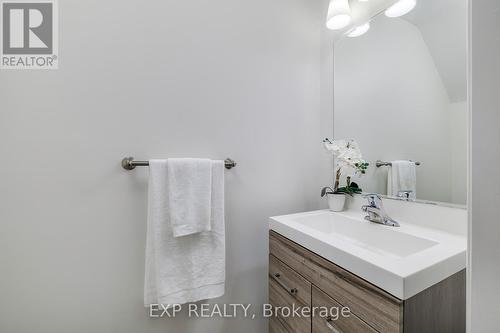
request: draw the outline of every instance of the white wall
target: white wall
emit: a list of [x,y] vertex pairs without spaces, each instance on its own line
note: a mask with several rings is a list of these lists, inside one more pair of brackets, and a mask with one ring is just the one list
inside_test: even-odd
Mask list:
[[4,71],[0,73],[0,189],[0,264],[0,331],[12,333],[24,332],[71,333],[106,332],[266,332],[267,322],[261,318],[236,320],[149,319],[143,305],[143,289],[147,169],[142,167],[128,173],[120,168],[120,159],[129,154],[139,159],[193,156],[236,159],[238,167],[226,173],[227,237],[227,294],[216,302],[261,304],[267,301],[267,216],[320,208],[319,191],[322,185],[332,182],[328,158],[321,146],[321,138],[331,135],[331,108],[319,102],[329,100],[327,89],[320,90],[322,34],[328,1],[293,0],[215,1],[168,1],[96,0],[76,1],[62,0],[60,4],[60,69],[56,71]]
[[469,207],[470,211],[469,250],[469,332],[475,333],[488,332],[498,332],[500,325],[500,286],[499,282],[500,270],[500,248],[499,244],[500,234],[499,212],[500,194],[500,151],[499,146],[500,136],[500,2],[496,0],[469,0],[471,9],[469,32],[471,39],[470,47],[471,57],[471,75],[469,85],[471,96],[471,139]]
[[456,203],[465,204],[467,201],[467,169],[468,165],[467,158],[468,134],[468,123],[467,102],[458,102],[456,103],[451,103],[449,107],[449,128],[451,148],[450,151],[451,159],[449,168],[451,176],[451,202]]
[[[365,159],[371,163],[368,174],[358,181],[365,191],[386,193],[387,185],[387,167],[376,168],[374,162],[379,159],[385,161],[404,159],[419,161],[423,164],[417,168],[417,197],[421,199],[452,202],[452,191],[450,166],[451,160],[451,142],[449,106],[449,98],[433,59],[419,30],[412,24],[402,19],[389,19],[384,16],[379,16],[372,23],[372,28],[365,35],[355,38],[345,38],[335,44],[335,138],[356,138],[361,148]],[[466,172],[463,176],[465,185]],[[465,142],[462,150],[466,150]],[[467,129],[463,128],[464,136]]]

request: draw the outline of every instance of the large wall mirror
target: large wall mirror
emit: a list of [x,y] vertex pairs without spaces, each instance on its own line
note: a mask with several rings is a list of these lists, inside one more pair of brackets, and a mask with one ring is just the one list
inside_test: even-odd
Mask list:
[[[374,192],[392,197],[465,205],[467,193],[467,118],[466,59],[466,0],[419,0],[414,10],[402,17],[390,18],[382,13],[370,20],[370,29],[359,37],[343,37],[334,43],[334,135],[335,139],[352,138],[358,142],[365,159],[370,165],[367,174],[355,180],[365,192]],[[408,170],[399,170],[402,161],[418,162],[416,166],[416,184],[395,191],[392,182],[395,172],[404,173]]]

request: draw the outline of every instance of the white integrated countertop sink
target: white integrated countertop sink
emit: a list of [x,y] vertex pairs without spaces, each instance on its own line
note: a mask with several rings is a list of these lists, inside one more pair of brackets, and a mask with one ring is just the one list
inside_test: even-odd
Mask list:
[[383,289],[401,299],[408,299],[429,287],[464,269],[466,264],[466,235],[431,227],[427,224],[419,225],[399,220],[401,227],[386,226],[366,221],[362,212],[352,211],[337,213],[326,210],[273,217],[270,218],[270,228],[295,242]]

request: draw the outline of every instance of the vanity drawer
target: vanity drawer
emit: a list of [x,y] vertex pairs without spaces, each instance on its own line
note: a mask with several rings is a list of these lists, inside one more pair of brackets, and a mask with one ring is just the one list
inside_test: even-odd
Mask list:
[[273,255],[269,255],[269,279],[276,282],[281,288],[287,292],[293,301],[297,301],[304,305],[311,306],[311,285],[308,281],[288,267]]
[[403,302],[379,288],[306,249],[275,232],[270,230],[270,253],[275,256],[302,276],[325,292],[336,301],[344,306],[349,307],[352,312],[379,332],[389,333],[402,332]]
[[330,317],[320,317],[318,312],[316,312],[312,320],[312,333],[378,333],[375,330],[355,315],[351,313],[348,318],[340,315],[341,313],[342,305],[314,286],[312,288],[312,299],[313,309],[316,308],[325,307],[329,309],[337,307],[339,316],[335,321]]
[[282,324],[281,320],[276,317],[270,317],[269,320],[269,333],[289,333],[289,331],[284,324]]
[[[270,254],[269,259],[269,301],[273,308],[288,308],[292,312],[294,305],[297,309],[307,307],[310,312],[311,296],[311,284],[306,280]],[[285,312],[284,315],[281,311],[277,311],[276,318],[270,318],[269,328],[279,332],[280,329],[286,329],[286,332],[296,332],[307,333],[311,331],[311,319],[308,312],[306,316],[292,316]],[[276,322],[277,320],[281,326]]]

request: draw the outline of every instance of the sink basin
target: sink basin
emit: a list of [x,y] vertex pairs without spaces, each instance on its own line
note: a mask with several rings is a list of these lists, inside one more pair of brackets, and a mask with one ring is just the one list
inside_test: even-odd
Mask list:
[[370,226],[365,225],[369,222],[358,223],[354,220],[341,215],[327,214],[320,214],[304,217],[297,217],[294,219],[297,223],[325,234],[329,234],[335,237],[340,237],[347,241],[351,242],[355,245],[385,255],[400,257],[405,257],[427,249],[431,247],[439,244],[438,242],[404,233],[395,231],[393,227],[387,228],[380,228],[378,225]]
[[440,230],[399,221],[402,226],[397,228],[365,221],[361,212],[334,213],[326,210],[318,211],[274,217],[270,218],[270,228],[297,243],[374,284],[401,299],[406,299],[441,281],[455,273],[465,268],[466,256],[466,237]]

